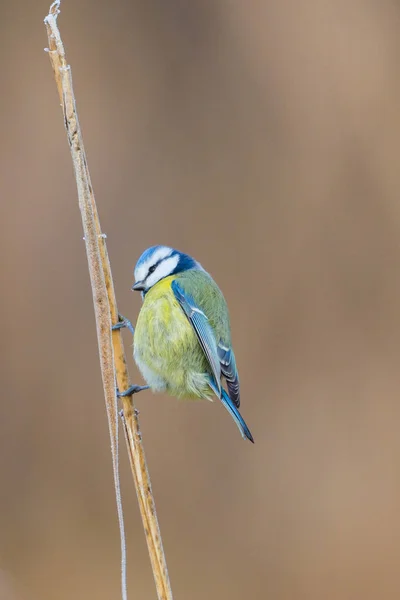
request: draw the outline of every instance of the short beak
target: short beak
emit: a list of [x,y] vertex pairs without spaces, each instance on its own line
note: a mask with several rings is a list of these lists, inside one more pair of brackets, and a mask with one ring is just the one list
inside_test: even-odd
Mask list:
[[144,281],[138,281],[133,285],[131,289],[134,291],[144,291],[145,287]]

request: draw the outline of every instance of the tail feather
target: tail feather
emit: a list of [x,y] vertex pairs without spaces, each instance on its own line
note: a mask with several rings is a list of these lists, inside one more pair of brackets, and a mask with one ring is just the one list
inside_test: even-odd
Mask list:
[[[247,439],[254,443],[254,440],[250,431],[248,427],[236,406],[224,389],[222,388],[222,393],[220,399],[223,405],[227,410],[230,414],[235,422],[243,438],[243,439]],[[213,390],[215,394],[219,397],[219,393],[214,381],[210,377],[210,386]]]

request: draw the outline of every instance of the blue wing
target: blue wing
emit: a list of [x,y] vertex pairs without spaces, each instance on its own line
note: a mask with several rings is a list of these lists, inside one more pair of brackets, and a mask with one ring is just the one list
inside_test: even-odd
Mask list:
[[[238,410],[240,402],[239,383],[234,354],[231,348],[224,346],[221,340],[217,346],[213,329],[209,323],[208,318],[198,306],[191,295],[185,292],[175,279],[171,284],[171,288],[176,298],[192,326],[211,368],[212,376],[209,376],[209,385],[213,391],[231,415],[240,431],[243,438],[255,443],[250,431],[244,420]],[[229,394],[221,387],[221,373],[225,376],[227,383]]]
[[[247,439],[254,443],[253,437],[247,425],[236,406],[228,395],[224,389],[222,389],[222,393],[220,398],[222,403],[232,417],[238,428],[241,434],[243,439]],[[218,393],[210,376],[210,386],[216,394]]]
[[176,298],[194,329],[200,344],[211,368],[212,373],[215,381],[215,392],[220,398],[222,393],[221,386],[221,365],[214,333],[206,315],[197,305],[193,298],[183,290],[175,279],[171,284],[171,288]]
[[240,387],[238,373],[234,354],[232,349],[226,346],[220,341],[217,349],[222,373],[226,380],[230,398],[238,409],[240,405]]

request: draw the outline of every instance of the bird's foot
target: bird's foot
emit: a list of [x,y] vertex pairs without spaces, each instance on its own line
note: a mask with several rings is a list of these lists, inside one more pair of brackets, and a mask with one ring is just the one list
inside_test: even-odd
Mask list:
[[128,389],[123,392],[120,392],[117,387],[117,397],[119,398],[131,396],[136,393],[138,393],[141,391],[149,389],[150,386],[146,385],[146,386],[131,385]]
[[131,322],[121,314],[118,314],[118,323],[112,326],[112,330],[114,331],[119,330],[125,328],[129,329],[133,336],[134,334],[134,328]]

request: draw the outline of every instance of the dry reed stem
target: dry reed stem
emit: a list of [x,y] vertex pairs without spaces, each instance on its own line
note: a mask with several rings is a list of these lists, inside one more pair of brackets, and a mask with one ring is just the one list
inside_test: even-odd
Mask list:
[[[122,559],[122,596],[126,599],[125,568],[125,545],[122,510],[119,487],[118,462],[118,436],[117,407],[115,389],[115,377],[120,390],[126,389],[131,385],[120,331],[111,331],[111,325],[119,320],[110,265],[104,236],[101,230],[87,163],[77,114],[70,67],[67,63],[63,45],[56,21],[60,10],[60,0],[56,0],[51,6],[45,21],[49,45],[49,54],[64,115],[64,120],[71,152],[76,180],[84,233],[94,305],[102,376],[110,433],[118,511],[121,533]],[[138,412],[134,407],[132,398],[126,397],[122,399],[123,411],[123,425],[130,463],[133,476],[159,600],[172,600],[172,595],[164,551],[141,436],[138,418]]]

